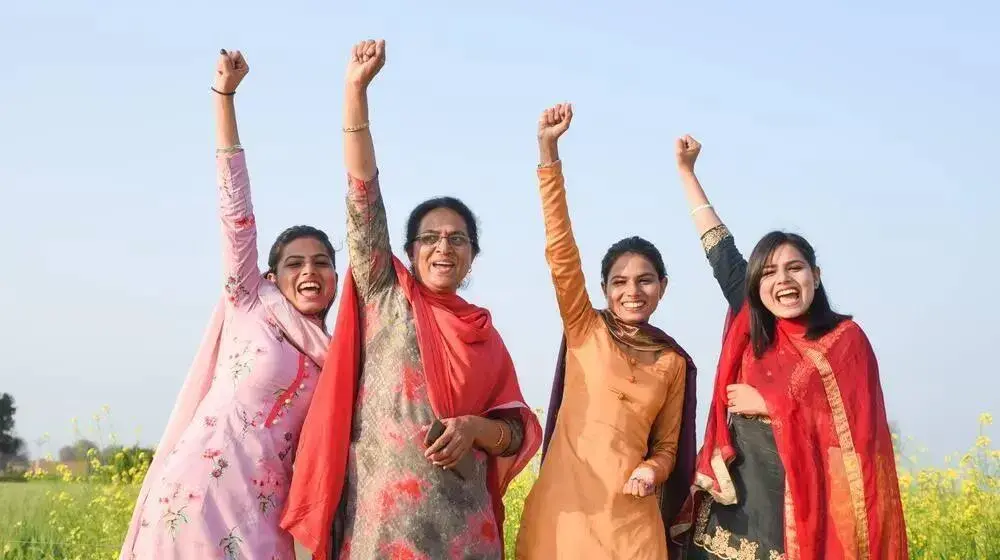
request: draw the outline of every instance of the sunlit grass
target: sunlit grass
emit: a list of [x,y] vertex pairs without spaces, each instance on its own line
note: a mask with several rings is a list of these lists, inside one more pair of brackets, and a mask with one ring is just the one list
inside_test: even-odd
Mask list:
[[[117,558],[137,494],[151,457],[139,450],[125,448],[104,464],[93,451],[89,456],[89,473],[76,477],[63,468],[51,473],[30,472],[26,483],[0,483],[0,557],[6,560],[72,559],[77,560],[113,560]],[[1000,558],[1000,462],[1000,451],[994,447],[988,432],[993,418],[985,413],[980,419],[980,434],[968,454],[947,458],[944,468],[919,467],[912,457],[900,464],[900,483],[912,559],[962,558]],[[505,497],[507,512],[505,543],[509,559],[513,559],[513,551],[525,498],[536,478],[538,458],[514,481]]]

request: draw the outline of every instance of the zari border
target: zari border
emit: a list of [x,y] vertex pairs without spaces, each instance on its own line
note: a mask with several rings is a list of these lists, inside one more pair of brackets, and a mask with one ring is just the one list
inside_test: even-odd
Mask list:
[[715,492],[713,479],[701,473],[696,472],[695,475],[694,485],[700,490],[707,492],[715,501],[725,505],[731,505],[736,504],[737,500],[736,490],[731,478],[727,465],[722,456],[721,450],[717,448],[713,452],[710,462],[713,472],[719,485],[720,490]]
[[870,556],[868,537],[868,524],[863,479],[859,458],[854,444],[846,411],[841,392],[831,365],[823,353],[813,348],[805,348],[804,352],[816,366],[823,384],[832,413],[835,428],[843,454],[845,470],[847,474],[856,524],[856,534],[859,560],[868,560]]
[[[725,560],[755,560],[759,559],[760,544],[745,538],[740,538],[738,548],[731,544],[732,533],[719,526],[715,527],[713,536],[709,536],[706,532],[710,516],[713,500],[709,498],[703,501],[697,513],[692,540],[693,544],[718,558]],[[774,550],[769,550],[767,558],[762,560],[789,560],[786,555]]]
[[794,501],[792,497],[791,490],[786,477],[785,483],[784,502],[784,543],[787,560],[800,560],[800,553],[797,532],[795,522]]

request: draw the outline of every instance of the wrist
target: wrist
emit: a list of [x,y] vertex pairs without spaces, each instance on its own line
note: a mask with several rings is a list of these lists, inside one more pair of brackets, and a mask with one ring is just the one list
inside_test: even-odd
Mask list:
[[367,93],[367,89],[368,85],[359,80],[354,80],[348,79],[345,83],[345,90],[347,94],[352,95],[364,95]]
[[681,165],[678,167],[678,171],[681,176],[686,178],[689,177],[693,178],[695,175],[694,166]]

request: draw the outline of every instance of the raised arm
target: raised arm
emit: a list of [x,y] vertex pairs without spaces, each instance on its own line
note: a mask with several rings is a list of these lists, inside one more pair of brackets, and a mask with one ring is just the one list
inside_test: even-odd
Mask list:
[[344,107],[344,156],[348,177],[347,208],[347,239],[352,273],[359,293],[363,300],[391,285],[395,277],[385,208],[380,192],[373,140],[370,130],[367,89],[373,79],[385,62],[384,41],[362,41],[353,47],[347,71]]
[[550,269],[566,336],[569,341],[579,340],[597,320],[597,315],[591,304],[586,289],[585,279],[579,250],[574,238],[567,204],[564,178],[558,152],[558,139],[568,128],[573,116],[571,104],[561,104],[544,111],[539,121],[538,137],[540,157],[538,174],[546,236],[546,259]]
[[240,51],[228,52],[222,49],[218,60],[212,94],[216,121],[216,151],[219,209],[222,227],[224,286],[229,304],[235,307],[249,306],[256,298],[261,275],[257,267],[257,232],[251,199],[249,181],[243,149],[240,145],[235,112],[234,99],[236,89],[249,70],[246,62]]
[[714,274],[731,309],[735,312],[742,306],[745,296],[745,288],[747,263],[737,248],[732,235],[723,223],[708,199],[694,171],[694,167],[702,145],[690,135],[677,139],[675,149],[679,173],[682,185],[696,229]]

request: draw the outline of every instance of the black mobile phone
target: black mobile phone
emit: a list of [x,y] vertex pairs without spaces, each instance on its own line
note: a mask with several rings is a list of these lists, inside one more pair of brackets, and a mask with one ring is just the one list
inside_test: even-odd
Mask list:
[[[468,480],[473,476],[475,467],[472,451],[470,449],[459,461],[454,467],[447,469],[463,480]],[[445,426],[439,419],[435,419],[428,431],[425,441],[425,446],[430,447],[442,435],[445,430]]]

